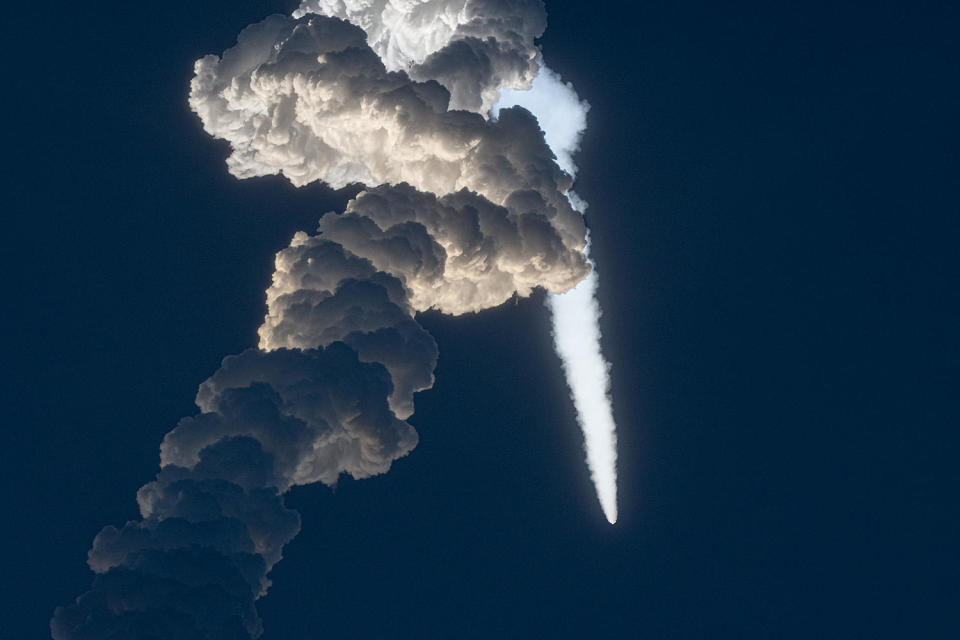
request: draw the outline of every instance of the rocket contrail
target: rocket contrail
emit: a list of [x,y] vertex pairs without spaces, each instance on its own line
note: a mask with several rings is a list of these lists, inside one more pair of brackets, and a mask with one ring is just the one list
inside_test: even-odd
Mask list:
[[[582,206],[572,192],[572,156],[582,125],[573,120],[574,133],[552,127],[547,141],[536,119],[525,109],[498,107],[496,117],[487,118],[505,88],[521,92],[531,86],[566,87],[543,66],[534,40],[545,29],[545,13],[539,0],[306,0],[293,16],[274,15],[245,29],[232,49],[197,60],[188,102],[208,133],[231,143],[227,169],[239,179],[280,173],[297,187],[320,179],[336,188],[357,182],[367,186],[341,212],[322,215],[315,235],[299,231],[277,255],[258,347],[228,357],[197,391],[198,414],[184,418],[162,440],[157,477],[137,492],[141,518],[99,532],[87,557],[95,582],[73,605],[57,608],[50,625],[54,640],[126,638],[258,639],[263,629],[254,603],[270,589],[269,573],[301,526],[298,514],[284,506],[284,495],[292,486],[320,482],[333,486],[342,473],[360,479],[383,473],[416,446],[419,434],[405,421],[414,411],[414,393],[431,387],[438,354],[435,341],[416,320],[416,313],[430,308],[454,315],[490,308],[542,286],[549,293],[585,297],[577,311],[595,307]],[[582,322],[566,311],[566,297],[551,298],[557,343],[585,430],[589,462],[608,520],[616,519],[611,432],[588,428],[602,412],[588,384],[605,391],[608,385],[596,333],[597,308]],[[567,319],[576,324],[594,359],[568,344]]]
[[[555,348],[562,361],[565,374],[583,434],[588,466],[605,516],[612,525],[617,520],[616,453],[616,434],[610,390],[609,366],[601,352],[599,321],[601,311],[596,295],[598,276],[593,262],[591,274],[567,293],[547,295],[547,304],[551,312]],[[556,155],[560,166],[573,177],[577,169],[572,159],[586,126],[587,103],[580,100],[573,88],[547,67],[542,67],[529,90],[504,90],[494,110],[494,115],[502,108],[518,105],[527,109],[537,117],[547,143]],[[571,191],[567,194],[576,210],[583,212],[587,205]],[[589,244],[584,250],[584,255],[589,256]]]
[[601,354],[599,325],[600,308],[596,298],[597,276],[595,270],[574,288],[566,293],[550,295],[546,300],[551,311],[555,347],[561,359],[584,436],[588,464],[601,506],[608,521],[612,524],[617,520],[616,454],[616,435],[610,396],[609,366]]

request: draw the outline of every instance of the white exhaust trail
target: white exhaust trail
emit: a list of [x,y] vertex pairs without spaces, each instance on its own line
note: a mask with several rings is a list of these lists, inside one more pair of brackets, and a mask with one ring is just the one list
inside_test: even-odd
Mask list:
[[[601,352],[599,321],[601,311],[596,295],[598,280],[595,266],[591,260],[592,273],[574,288],[563,294],[547,294],[547,304],[551,312],[555,348],[561,360],[584,437],[587,461],[601,506],[608,521],[612,524],[617,520],[616,459],[616,432],[612,412],[609,367]],[[546,141],[563,169],[573,176],[577,169],[573,159],[586,126],[586,116],[590,106],[578,97],[572,85],[563,82],[559,75],[541,64],[541,70],[528,90],[503,90],[498,104],[494,106],[493,115],[503,108],[516,105],[523,106],[536,116]],[[587,205],[571,190],[567,195],[574,209],[583,214]],[[584,253],[589,261],[589,236]]]
[[[616,433],[611,401],[609,367],[601,352],[599,321],[601,310],[596,298],[598,278],[595,270],[572,290],[565,293],[548,295],[547,302],[552,318],[555,349],[560,357],[584,437],[587,461],[600,503],[607,520],[612,524],[617,521],[616,450]],[[589,243],[585,253],[589,255]]]

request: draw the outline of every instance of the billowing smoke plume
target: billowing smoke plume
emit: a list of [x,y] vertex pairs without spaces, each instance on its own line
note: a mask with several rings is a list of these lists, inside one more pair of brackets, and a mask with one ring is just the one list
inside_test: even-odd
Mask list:
[[496,102],[501,89],[527,89],[538,72],[537,49],[533,41],[546,29],[546,15],[541,0],[303,0],[293,16],[300,17],[312,13],[339,17],[361,27],[366,33],[370,45],[390,71],[404,70],[413,80],[436,80],[450,91],[452,108],[486,113]]
[[585,229],[581,215],[573,209],[566,195],[573,179],[558,167],[533,115],[521,108],[502,111],[498,120],[489,121],[479,114],[449,109],[449,92],[435,81],[415,82],[403,72],[390,72],[366,44],[363,30],[339,20],[311,15],[298,19],[277,15],[244,30],[237,45],[220,58],[208,56],[197,62],[189,100],[209,133],[229,141],[233,150],[227,162],[231,172],[240,178],[281,173],[297,187],[321,179],[337,189],[353,182],[368,185],[407,183],[421,191],[444,195],[467,189],[515,211],[535,213],[547,219],[570,249],[583,250]]
[[196,394],[199,414],[185,418],[162,440],[160,473],[137,493],[142,519],[100,531],[89,554],[89,566],[98,574],[91,589],[69,607],[58,608],[50,625],[55,640],[122,638],[248,639],[263,633],[254,603],[270,587],[268,573],[299,529],[299,515],[283,506],[283,494],[294,485],[321,482],[332,486],[343,472],[359,479],[382,473],[416,446],[418,435],[405,419],[413,413],[413,393],[431,387],[438,346],[415,319],[415,312],[433,308],[453,315],[488,308],[540,287],[557,294],[570,290],[590,274],[583,219],[571,203],[572,174],[560,168],[534,117],[525,109],[502,109],[490,120],[484,115],[500,98],[500,88],[528,89],[541,66],[533,40],[545,28],[542,3],[519,0],[460,0],[413,2],[307,0],[292,17],[275,15],[242,31],[233,49],[197,61],[189,102],[208,132],[231,143],[228,167],[238,178],[280,173],[299,186],[319,179],[337,188],[356,181],[368,186],[339,214],[324,214],[315,235],[299,232],[278,255],[258,347],[227,358]]

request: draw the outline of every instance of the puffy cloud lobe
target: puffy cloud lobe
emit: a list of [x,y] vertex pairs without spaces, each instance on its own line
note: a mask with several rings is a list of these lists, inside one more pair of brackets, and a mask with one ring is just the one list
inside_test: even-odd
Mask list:
[[253,592],[233,561],[207,547],[192,547],[167,551],[144,550],[130,554],[124,566],[97,576],[91,589],[80,597],[73,606],[57,609],[51,622],[51,632],[54,639],[96,640],[113,638],[199,640],[246,640],[259,637],[262,632],[262,624],[255,610]]
[[96,538],[89,555],[89,566],[99,574],[92,587],[71,606],[58,608],[50,625],[54,639],[107,638],[208,638],[243,639],[259,637],[262,627],[253,601],[268,588],[267,572],[280,557],[280,548],[299,532],[299,516],[284,506],[276,487],[256,486],[272,473],[272,459],[256,441],[245,438],[227,438],[201,451],[199,463],[191,469],[175,466],[163,467],[154,482],[144,486],[138,494],[143,520],[128,522],[123,528],[106,527]]
[[[341,341],[351,346],[362,361],[382,364],[387,370],[392,387],[388,394],[390,407],[398,417],[405,418],[413,413],[413,393],[431,387],[438,353],[435,341],[412,317],[412,311],[402,279],[377,269],[370,260],[358,256],[321,236],[310,236],[301,232],[295,235],[290,246],[277,254],[272,286],[267,290],[268,313],[260,330],[260,347],[265,350],[282,349],[310,349]],[[197,403],[204,407],[206,391],[202,387]]]
[[437,353],[435,342],[411,317],[413,312],[434,308],[452,314],[477,311],[503,303],[515,294],[527,295],[538,285],[557,292],[569,289],[587,274],[590,267],[581,253],[567,247],[549,220],[550,211],[536,193],[517,194],[510,200],[515,210],[499,206],[476,194],[464,190],[440,198],[405,185],[372,188],[351,201],[343,215],[328,214],[320,220],[318,236],[296,233],[289,247],[278,253],[273,282],[267,293],[268,313],[260,330],[261,349],[293,348],[308,349],[341,340],[355,349],[362,361],[383,363],[395,384],[390,399],[391,408],[402,419],[413,413],[413,393],[432,386]]
[[409,291],[411,304],[415,310],[437,309],[454,315],[498,306],[515,294],[526,296],[538,285],[555,292],[568,290],[587,275],[590,267],[581,253],[566,246],[558,230],[549,222],[553,211],[534,192],[519,193],[508,199],[509,207],[499,206],[476,194],[464,190],[438,198],[432,194],[419,192],[407,185],[368,189],[349,203],[343,216],[327,215],[321,219],[319,227],[322,237],[370,260],[377,268],[397,276]]
[[542,1],[536,0],[304,0],[293,15],[298,18],[313,14],[338,17],[361,27],[367,35],[371,47],[391,71],[404,71],[417,80],[437,80],[450,91],[452,108],[486,113],[496,103],[502,88],[524,89],[529,87],[539,68],[535,40],[546,28],[546,14]]
[[393,389],[390,376],[381,364],[361,362],[350,346],[337,342],[324,349],[262,351],[253,349],[225,359],[220,369],[200,387],[196,403],[203,413],[184,419],[165,438],[161,448],[162,467],[156,479],[137,492],[142,519],[100,531],[89,554],[89,566],[99,574],[91,589],[69,607],[58,608],[50,625],[54,639],[107,638],[257,638],[262,630],[253,602],[269,588],[268,572],[281,557],[282,547],[299,532],[299,515],[283,506],[282,493],[293,484],[316,482],[335,483],[341,472],[360,478],[385,472],[394,460],[410,451],[418,442],[415,430],[392,413],[386,401]]
[[210,134],[228,140],[233,148],[227,166],[238,178],[281,173],[297,186],[321,179],[337,189],[355,181],[371,186],[407,182],[418,190],[444,195],[468,188],[495,203],[508,206],[521,194],[536,194],[567,246],[580,251],[585,246],[583,221],[565,197],[573,179],[559,168],[534,118],[522,108],[502,110],[495,122],[465,111],[448,110],[449,92],[434,81],[415,82],[403,72],[389,72],[374,52],[366,45],[362,29],[334,18],[309,15],[299,19],[274,16],[245,30],[236,44],[219,58],[210,55],[197,62],[189,101]]
[[536,58],[519,55],[492,39],[483,40],[473,37],[468,37],[453,42],[427,58],[423,63],[415,65],[408,70],[408,75],[419,81],[436,80],[451,92],[450,104],[452,108],[487,113],[499,99],[501,86],[520,88],[529,87],[537,72]]
[[275,470],[279,488],[285,491],[290,485],[320,482],[333,485],[342,472],[361,479],[386,472],[394,460],[407,454],[417,444],[417,434],[411,426],[396,417],[388,406],[387,399],[393,389],[390,375],[381,364],[361,362],[354,351],[342,343],[335,343],[324,349],[286,350],[265,351],[253,349],[225,359],[220,369],[200,387],[196,403],[205,413],[198,417],[212,413],[225,417],[200,424],[196,418],[188,418],[166,436],[161,447],[161,464],[194,465],[203,448],[226,437],[245,436],[256,439],[277,462]]

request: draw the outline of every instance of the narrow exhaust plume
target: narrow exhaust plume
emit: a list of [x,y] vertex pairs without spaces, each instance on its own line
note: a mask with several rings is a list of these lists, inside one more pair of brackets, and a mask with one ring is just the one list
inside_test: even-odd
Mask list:
[[[566,293],[549,295],[546,302],[551,312],[555,348],[562,361],[565,374],[583,433],[588,465],[602,509],[608,521],[613,525],[617,519],[616,453],[616,432],[610,394],[609,364],[603,358],[600,346],[599,320],[601,311],[596,295],[598,277],[595,269],[583,281]],[[589,246],[584,255],[589,255]]]

